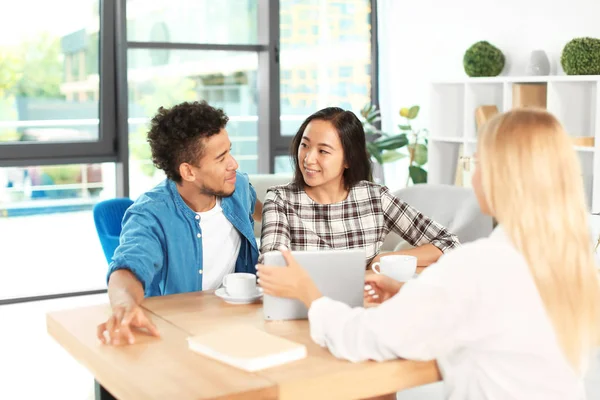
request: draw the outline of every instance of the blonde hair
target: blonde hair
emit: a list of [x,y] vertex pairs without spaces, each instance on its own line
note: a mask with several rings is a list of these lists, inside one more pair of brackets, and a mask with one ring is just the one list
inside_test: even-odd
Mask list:
[[586,370],[591,353],[600,342],[600,281],[593,257],[586,202],[578,157],[568,136],[554,116],[542,110],[516,109],[492,118],[482,129],[479,141],[479,153],[483,191],[490,210],[513,243],[525,258],[555,332],[559,344],[568,361],[579,374]]

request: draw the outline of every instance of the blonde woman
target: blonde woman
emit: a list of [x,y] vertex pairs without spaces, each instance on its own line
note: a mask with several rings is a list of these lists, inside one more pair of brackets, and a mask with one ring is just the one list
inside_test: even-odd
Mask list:
[[288,269],[258,265],[259,282],[267,294],[300,299],[308,307],[312,339],[339,357],[355,361],[371,359],[380,361],[397,358],[424,360],[436,359],[447,390],[447,397],[453,399],[581,399],[585,397],[582,380],[589,356],[599,343],[600,331],[600,284],[590,245],[586,209],[578,159],[570,141],[557,120],[548,112],[531,110],[516,110],[494,117],[480,133],[477,168],[472,181],[482,211],[495,217],[499,224],[490,237],[463,246],[444,255],[416,279],[405,284],[400,291],[398,283],[381,276],[368,277],[366,282],[373,287],[367,294],[384,302],[376,308],[351,309],[345,305],[322,296],[310,278],[286,250]]

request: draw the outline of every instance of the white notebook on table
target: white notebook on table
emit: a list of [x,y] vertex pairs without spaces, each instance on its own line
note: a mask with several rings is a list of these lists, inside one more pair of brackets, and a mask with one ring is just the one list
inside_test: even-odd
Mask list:
[[188,338],[189,348],[195,352],[241,369],[252,372],[280,365],[305,358],[307,354],[306,347],[301,344],[270,334],[252,326],[244,325],[228,325],[208,332]]

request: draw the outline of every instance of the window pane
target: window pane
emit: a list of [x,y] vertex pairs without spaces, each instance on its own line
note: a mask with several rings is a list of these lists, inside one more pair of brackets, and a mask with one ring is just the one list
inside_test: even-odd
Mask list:
[[160,106],[168,107],[186,101],[205,100],[212,106],[222,108],[230,119],[227,128],[232,144],[232,153],[238,162],[241,171],[252,174],[257,172],[257,142],[258,134],[257,99],[257,65],[258,59],[256,53],[211,51],[155,50],[138,49],[128,51],[130,176],[130,192],[133,199],[165,178],[161,171],[156,171],[152,165],[149,146],[146,141],[147,130],[149,120]]
[[6,299],[101,289],[106,287],[105,277],[108,265],[101,248],[95,228],[91,210],[98,201],[115,197],[115,165],[111,163],[87,165],[39,166],[19,168],[0,168],[0,242],[2,250],[0,254],[0,299]]
[[309,114],[327,106],[337,106],[357,112],[370,100],[371,80],[369,75],[371,59],[370,4],[370,0],[308,0],[300,2],[293,0],[280,0],[281,82],[281,121],[282,135],[294,135],[300,124]]
[[257,0],[156,0],[152,1],[142,0],[127,0],[127,33],[129,41],[160,42],[202,43],[219,44],[257,44]]
[[294,170],[293,165],[293,161],[291,157],[287,155],[279,155],[275,156],[275,160],[274,171],[275,174],[293,174]]
[[[99,12],[98,1],[88,0],[60,0],[49,2],[26,0],[12,3],[10,18],[4,18],[0,28],[0,143],[35,142],[93,141],[98,140],[99,56]],[[70,10],[58,14],[55,10]]]

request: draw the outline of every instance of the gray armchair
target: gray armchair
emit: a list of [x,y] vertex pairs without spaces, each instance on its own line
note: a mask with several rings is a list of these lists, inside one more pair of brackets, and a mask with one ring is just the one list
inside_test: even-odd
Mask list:
[[[292,175],[288,174],[255,174],[253,175],[249,175],[249,179],[255,190],[257,195],[257,199],[264,203],[264,199],[266,195],[267,189],[272,186],[279,185],[283,185],[288,183],[292,181]],[[254,232],[256,238],[260,239],[261,235],[261,231],[262,223],[255,223]]]
[[[434,184],[419,184],[395,191],[393,194],[430,218],[444,226],[452,233],[458,236],[461,243],[466,243],[487,236],[492,232],[493,226],[492,218],[481,213],[475,194],[472,189],[450,185]],[[390,232],[382,247],[382,251],[392,251],[410,248],[410,245],[394,232]]]

